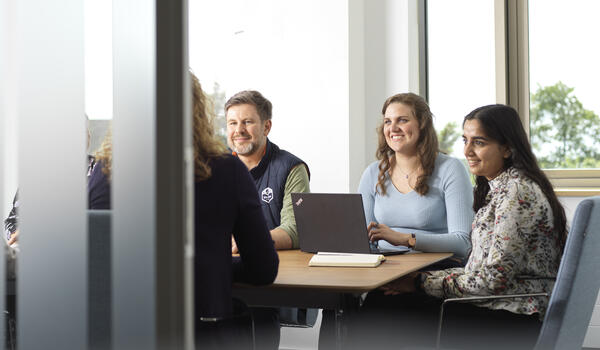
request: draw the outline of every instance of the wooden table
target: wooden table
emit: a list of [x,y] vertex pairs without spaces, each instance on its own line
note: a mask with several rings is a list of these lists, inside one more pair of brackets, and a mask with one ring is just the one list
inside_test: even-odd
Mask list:
[[261,287],[250,286],[241,284],[235,284],[233,294],[251,306],[284,306],[306,308],[321,308],[335,311],[336,343],[338,348],[341,347],[342,329],[342,319],[344,312],[355,310],[358,306],[360,294],[371,291],[389,282],[452,256],[452,253],[408,253],[403,255],[387,256],[386,261],[376,268],[322,267],[309,267],[308,263],[313,254],[302,252],[298,250],[278,251],[280,261],[278,276],[272,285]]

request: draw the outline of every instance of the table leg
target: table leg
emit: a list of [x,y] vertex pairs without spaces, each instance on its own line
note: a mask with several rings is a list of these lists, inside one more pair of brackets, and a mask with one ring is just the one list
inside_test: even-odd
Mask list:
[[323,309],[319,339],[319,349],[325,350],[336,349],[343,349],[348,333],[348,325],[352,314],[358,312],[360,298],[350,294],[342,294],[340,297],[340,306],[333,310]]
[[344,310],[342,310],[344,309],[334,310],[335,314],[335,347],[337,350],[341,350],[343,347],[342,345],[344,340],[343,327],[343,316]]

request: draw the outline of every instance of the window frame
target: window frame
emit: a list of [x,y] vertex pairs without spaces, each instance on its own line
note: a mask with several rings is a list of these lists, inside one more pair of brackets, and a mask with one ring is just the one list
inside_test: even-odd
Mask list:
[[[510,105],[518,111],[526,132],[529,136],[529,120],[530,98],[529,73],[529,0],[494,0],[494,22],[495,29],[496,99],[497,103]],[[552,183],[557,195],[566,197],[575,196],[585,196],[600,195],[600,169],[545,169],[544,171]],[[428,78],[424,82],[429,83]],[[427,37],[425,32],[425,41]]]
[[[529,1],[513,0],[496,0],[496,9],[500,12],[495,21],[504,21],[506,28],[506,37],[505,42],[508,71],[506,84],[508,100],[506,103],[517,109],[527,133],[529,136],[529,115],[530,103],[529,98],[530,94],[529,77]],[[588,196],[600,194],[600,169],[573,169],[545,169],[544,171],[552,183],[558,196]],[[504,19],[498,18],[501,14]]]

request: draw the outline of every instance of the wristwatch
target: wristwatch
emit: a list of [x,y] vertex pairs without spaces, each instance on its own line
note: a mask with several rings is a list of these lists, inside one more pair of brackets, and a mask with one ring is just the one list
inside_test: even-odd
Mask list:
[[413,233],[412,233],[408,240],[408,247],[410,248],[414,248],[416,244],[416,235]]

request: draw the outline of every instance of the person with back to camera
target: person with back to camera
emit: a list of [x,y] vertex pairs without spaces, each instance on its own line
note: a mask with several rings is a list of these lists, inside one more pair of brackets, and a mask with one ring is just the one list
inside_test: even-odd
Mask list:
[[470,249],[470,227],[473,216],[471,192],[472,188],[466,169],[459,160],[440,153],[431,111],[423,98],[412,93],[403,93],[392,96],[385,101],[382,111],[383,117],[382,123],[377,130],[379,140],[376,155],[378,160],[369,165],[362,175],[359,186],[359,191],[362,195],[370,240],[379,244],[382,248],[392,248],[396,246],[406,246],[422,252],[453,252],[457,258],[466,258]]
[[112,168],[112,128],[110,125],[102,142],[95,154],[95,158],[96,162],[88,178],[88,209],[96,210],[103,209],[111,209],[111,186],[110,184]]
[[[394,329],[405,329],[403,339],[418,340],[430,347],[434,343],[441,301],[446,298],[531,293],[551,293],[557,273],[567,233],[565,213],[549,181],[539,167],[517,112],[513,108],[503,105],[490,105],[475,109],[465,117],[463,124],[464,153],[471,171],[476,177],[473,207],[476,213],[472,226],[472,251],[465,267],[416,273],[382,287],[388,295],[419,292],[428,296],[428,301],[404,311]],[[531,349],[535,344],[548,303],[548,297],[513,298],[451,304],[444,319],[443,345],[453,348],[468,349],[504,349],[508,348]],[[405,305],[414,303],[414,297],[402,294],[398,299]]]
[[[278,269],[278,257],[264,218],[256,189],[247,169],[239,159],[227,153],[226,149],[215,136],[206,103],[206,98],[196,77],[192,75],[193,99],[193,132],[195,187],[194,191],[195,213],[195,316],[197,347],[204,349],[239,349],[252,346],[251,342],[244,344],[243,339],[251,339],[250,329],[236,323],[234,306],[231,291],[233,281],[255,284],[271,284],[276,277]],[[232,257],[231,250],[231,238],[233,234],[240,255]]]

